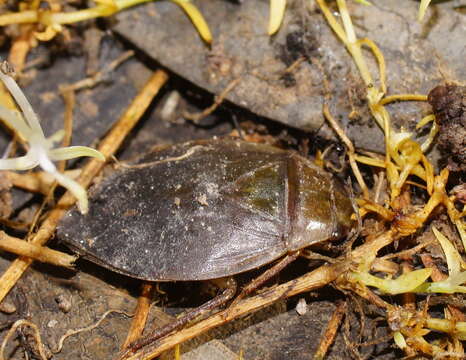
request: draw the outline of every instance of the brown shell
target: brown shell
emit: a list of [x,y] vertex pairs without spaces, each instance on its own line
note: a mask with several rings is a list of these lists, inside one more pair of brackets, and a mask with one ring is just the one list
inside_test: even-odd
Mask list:
[[345,190],[324,171],[296,153],[265,145],[233,140],[222,139],[192,142],[173,146],[146,156],[139,163],[153,163],[143,167],[120,170],[108,177],[93,192],[89,214],[84,216],[73,210],[63,219],[58,232],[59,238],[85,257],[112,270],[137,278],[158,281],[181,280],[200,280],[222,277],[246,271],[268,263],[291,251],[344,235],[351,226],[352,207]]

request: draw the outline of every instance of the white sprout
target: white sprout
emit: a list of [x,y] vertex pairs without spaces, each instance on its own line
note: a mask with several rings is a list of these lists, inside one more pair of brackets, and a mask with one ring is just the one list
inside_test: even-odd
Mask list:
[[68,190],[76,197],[79,209],[83,214],[88,212],[88,202],[86,190],[79,184],[75,181],[59,172],[53,162],[54,161],[66,160],[83,156],[95,157],[104,161],[105,157],[98,151],[89,147],[81,146],[74,146],[57,148],[53,148],[54,143],[58,142],[64,137],[64,130],[59,131],[46,139],[40,124],[39,119],[20,88],[12,77],[8,75],[7,64],[3,63],[0,72],[0,78],[13,97],[22,113],[12,110],[0,105],[0,118],[10,127],[22,136],[29,143],[29,149],[26,155],[14,158],[6,159],[0,159],[0,170],[26,170],[31,169],[39,165],[43,170],[49,173],[55,178],[57,182]]

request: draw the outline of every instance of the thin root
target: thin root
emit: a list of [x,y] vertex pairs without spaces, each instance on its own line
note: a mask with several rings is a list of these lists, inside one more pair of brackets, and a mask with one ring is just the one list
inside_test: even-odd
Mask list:
[[35,340],[37,344],[38,351],[41,358],[41,360],[47,360],[48,358],[46,354],[45,348],[42,342],[39,330],[36,324],[33,323],[24,319],[20,319],[15,322],[10,329],[4,339],[0,348],[0,360],[5,360],[4,353],[7,344],[9,340],[13,335],[18,328],[22,326],[26,326],[30,327],[33,331],[33,335]]
[[214,112],[221,104],[224,100],[227,95],[238,85],[241,80],[241,77],[238,77],[230,82],[224,90],[217,96],[216,96],[213,104],[199,113],[192,113],[184,112],[183,117],[194,122],[196,125],[203,119],[207,116]]
[[82,328],[71,330],[72,329],[67,330],[65,334],[62,336],[58,342],[57,347],[57,348],[51,351],[54,353],[58,353],[62,351],[64,341],[69,337],[78,334],[82,332],[86,332],[92,330],[100,325],[102,322],[109,314],[114,313],[122,314],[128,317],[130,317],[134,316],[134,314],[130,314],[121,310],[112,309],[107,311],[100,317],[100,319],[93,324],[90,325]]

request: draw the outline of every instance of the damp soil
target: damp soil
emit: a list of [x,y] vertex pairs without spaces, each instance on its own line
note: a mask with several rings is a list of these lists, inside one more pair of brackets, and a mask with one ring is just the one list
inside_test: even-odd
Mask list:
[[[276,143],[305,153],[334,143],[335,161],[340,157],[338,143],[323,122],[320,110],[326,98],[358,148],[376,151],[383,151],[383,137],[381,131],[369,121],[362,84],[349,56],[324,22],[316,8],[302,17],[303,2],[291,2],[283,27],[272,39],[265,34],[269,2],[210,1],[197,4],[211,25],[216,42],[210,49],[200,40],[186,16],[171,2],[155,2],[120,14],[111,23],[88,24],[101,36],[100,55],[94,61],[100,69],[129,48],[137,53],[107,77],[105,82],[78,94],[74,113],[73,144],[93,145],[101,138],[122,113],[155,69],[162,64],[169,72],[171,78],[140,123],[128,138],[117,156],[122,160],[134,159],[157,145],[228,135],[240,126],[244,134],[270,137]],[[3,338],[9,326],[18,319],[27,319],[38,325],[44,343],[55,359],[112,359],[125,339],[131,320],[127,315],[134,311],[141,282],[112,272],[84,260],[78,260],[73,271],[37,264],[28,270],[3,303],[0,314],[0,334]],[[433,6],[428,19],[422,25],[415,22],[418,1],[395,0],[368,7],[354,6],[357,29],[378,43],[387,59],[390,89],[393,93],[426,92],[439,84],[465,78],[464,49],[454,45],[460,43],[466,26],[464,15],[454,11],[455,1],[442,2]],[[281,301],[256,313],[214,330],[183,345],[184,359],[234,360],[241,351],[244,359],[312,359],[326,325],[342,295],[330,287],[311,293]],[[41,119],[45,134],[51,134],[63,127],[64,105],[58,91],[60,86],[86,77],[87,65],[86,48],[77,55],[54,55],[52,63],[29,71],[22,82],[25,92]],[[160,309],[172,316],[200,304],[212,295],[203,283],[161,283],[161,292],[154,295],[148,329],[161,320]],[[14,220],[30,217],[39,199],[35,196],[15,190],[10,193],[8,184],[3,182],[0,191],[1,213]],[[197,112],[210,105],[214,94],[219,94],[233,79],[241,77],[240,81],[220,109],[197,124],[182,119],[182,111]],[[432,111],[428,104],[403,104],[391,105],[396,125],[412,129],[420,117]],[[9,343],[5,352],[13,359],[36,358],[30,334],[26,332]],[[373,359],[395,359],[402,356],[386,343],[364,348],[363,354]],[[351,354],[340,331],[327,359],[349,359]],[[284,281],[309,271],[308,261],[299,260],[272,282]],[[108,310],[114,310],[94,329],[66,338],[60,352],[54,353],[62,336],[69,330],[83,328],[96,323]],[[180,96],[178,108],[168,116],[162,112],[172,94]],[[4,271],[15,257],[0,252],[0,272]],[[295,308],[301,297],[307,301],[307,312],[299,316]],[[2,132],[0,136],[0,148],[5,149],[10,139]],[[259,270],[240,276],[243,284],[258,274]],[[297,61],[303,61],[292,74],[284,71]],[[55,240],[48,245],[63,251],[69,251]],[[381,326],[372,336],[383,337],[386,330]],[[44,48],[31,54],[32,58],[50,49]],[[376,323],[378,314],[374,312],[370,320]],[[429,156],[439,158],[435,148]],[[350,320],[357,324],[358,320],[355,314]],[[26,235],[17,229],[17,236]],[[171,352],[162,358],[171,359]],[[368,327],[360,333],[373,331]]]
[[446,84],[437,86],[429,92],[428,101],[431,105],[436,116],[436,121],[439,127],[439,134],[438,141],[439,147],[442,153],[442,160],[447,163],[450,170],[455,171],[466,171],[466,86],[451,84]]

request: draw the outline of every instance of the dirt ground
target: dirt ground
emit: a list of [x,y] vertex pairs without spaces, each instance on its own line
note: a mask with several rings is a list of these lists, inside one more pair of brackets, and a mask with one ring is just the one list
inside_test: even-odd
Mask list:
[[[282,145],[301,150],[306,147],[312,150],[335,142],[336,138],[328,126],[323,124],[322,105],[325,98],[357,148],[379,152],[384,150],[383,133],[371,121],[363,95],[363,85],[348,54],[325,23],[319,11],[312,9],[303,16],[303,1],[290,2],[284,23],[278,34],[271,38],[266,35],[268,1],[222,1],[196,2],[211,26],[215,41],[211,49],[202,42],[186,15],[172,3],[163,1],[148,4],[121,13],[111,20],[99,22],[97,31],[93,22],[79,29],[80,51],[73,55],[52,52],[51,48],[42,45],[30,54],[31,58],[39,57],[44,52],[52,54],[52,63],[28,71],[21,83],[28,98],[39,115],[46,134],[51,134],[63,127],[64,104],[58,90],[60,85],[73,83],[85,77],[88,49],[83,39],[88,27],[102,34],[98,64],[102,68],[130,48],[137,53],[110,74],[107,81],[78,93],[74,114],[73,145],[95,145],[115,122],[157,67],[162,66],[169,71],[170,79],[137,127],[126,140],[117,157],[121,160],[133,159],[157,145],[228,135],[240,124],[241,128],[273,138]],[[4,337],[13,321],[24,318],[36,324],[52,359],[113,359],[127,335],[142,282],[109,271],[80,258],[74,270],[66,270],[39,263],[30,268],[6,298],[0,316],[0,337]],[[418,1],[393,0],[366,7],[350,2],[359,35],[372,38],[382,48],[388,68],[390,92],[427,94],[430,89],[446,81],[466,79],[466,70],[464,66],[466,22],[464,13],[456,10],[462,2],[454,0],[433,4],[423,24],[416,23]],[[321,290],[279,301],[273,305],[214,330],[182,345],[183,360],[203,359],[222,360],[237,359],[241,351],[243,359],[312,359],[320,338],[342,294],[330,286]],[[198,305],[211,297],[204,283],[161,284],[149,317],[148,330],[162,318],[161,310],[173,315]],[[420,116],[431,112],[430,104],[418,102],[389,105],[395,125],[413,129]],[[235,78],[240,82],[227,96],[227,101],[219,109],[196,124],[181,117],[182,111],[197,112],[212,104],[212,93],[218,94]],[[39,196],[12,188],[12,220],[30,219],[33,209],[37,209]],[[31,334],[26,331],[9,343],[5,352],[12,359],[39,358],[31,347]],[[395,359],[404,355],[387,343],[364,347],[360,353],[371,359]],[[311,268],[307,260],[300,259],[273,281],[282,282],[304,273]],[[345,359],[351,356],[341,330],[326,359]],[[94,328],[68,337],[59,352],[56,351],[61,337],[70,329],[80,329],[94,324],[109,310],[113,311]],[[167,101],[175,92],[180,95],[180,101],[174,113],[167,117],[162,113]],[[0,273],[4,272],[14,258],[11,254],[0,252]],[[303,62],[293,73],[283,77],[284,70],[301,57]],[[4,151],[11,139],[6,132],[0,132],[0,148]],[[302,298],[307,302],[307,311],[300,316],[295,307]],[[372,334],[373,338],[382,338],[387,332],[382,324]],[[442,154],[435,148],[428,154],[435,164]],[[49,246],[65,251],[70,251],[55,238]],[[242,275],[243,284],[259,273]],[[378,314],[375,309],[370,324],[376,323]],[[19,237],[25,233],[18,230],[13,234]],[[348,321],[358,323],[357,315]],[[173,358],[170,351],[163,359]],[[363,330],[368,334],[372,325]]]

